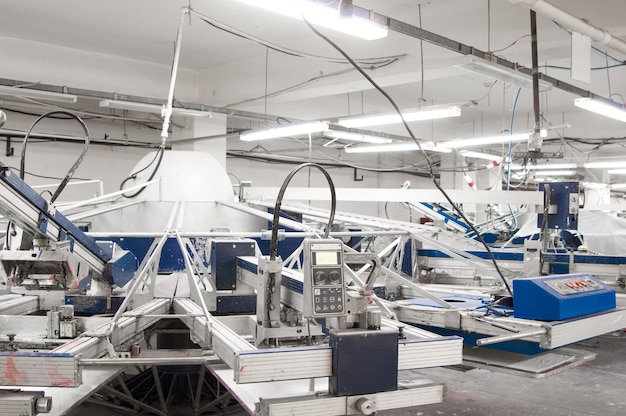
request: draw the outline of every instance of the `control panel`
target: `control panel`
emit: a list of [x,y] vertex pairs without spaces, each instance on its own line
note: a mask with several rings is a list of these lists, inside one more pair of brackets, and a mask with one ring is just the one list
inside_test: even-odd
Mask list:
[[341,241],[332,239],[306,239],[304,243],[304,295],[303,316],[308,318],[340,316],[345,315],[346,300],[343,269],[344,261]]
[[550,321],[562,320],[579,317],[612,309],[616,307],[616,296],[615,291],[607,286],[601,281],[588,274],[565,274],[513,280],[513,293],[514,315],[517,318],[532,319]]

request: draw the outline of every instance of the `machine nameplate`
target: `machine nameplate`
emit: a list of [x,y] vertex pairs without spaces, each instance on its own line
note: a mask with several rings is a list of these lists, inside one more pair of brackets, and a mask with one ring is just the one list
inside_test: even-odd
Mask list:
[[546,281],[545,284],[557,292],[562,295],[568,295],[588,292],[603,289],[605,288],[595,281],[587,277],[579,277],[575,278],[570,278]]

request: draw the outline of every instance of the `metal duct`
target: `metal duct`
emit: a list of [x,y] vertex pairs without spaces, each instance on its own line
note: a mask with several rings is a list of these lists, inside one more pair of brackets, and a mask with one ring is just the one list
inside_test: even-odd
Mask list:
[[607,30],[596,27],[573,15],[543,0],[509,0],[509,2],[523,5],[539,13],[557,21],[561,26],[589,37],[594,41],[607,47],[626,54],[626,43],[620,39],[613,36]]

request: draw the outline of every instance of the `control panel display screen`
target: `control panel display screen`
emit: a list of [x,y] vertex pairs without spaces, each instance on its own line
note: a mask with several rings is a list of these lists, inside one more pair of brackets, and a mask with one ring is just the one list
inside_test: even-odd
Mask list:
[[313,265],[338,265],[340,260],[339,257],[340,257],[339,252],[335,251],[318,251],[313,253]]

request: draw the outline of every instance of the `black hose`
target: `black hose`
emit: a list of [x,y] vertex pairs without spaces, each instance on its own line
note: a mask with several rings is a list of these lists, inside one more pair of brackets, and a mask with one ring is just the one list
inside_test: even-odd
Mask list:
[[[136,179],[137,175],[145,170],[153,164],[156,159],[157,163],[146,182],[150,182],[156,174],[160,166],[163,156],[165,148],[164,146],[160,146],[157,153],[153,159],[148,165],[141,169],[133,173],[121,182],[120,186],[120,190],[123,190],[124,186],[128,181]],[[147,188],[144,186],[138,190],[134,193],[129,195],[127,194],[122,194],[123,197],[128,198],[132,198],[137,196],[143,192]]]
[[25,173],[25,163],[26,149],[29,137],[35,126],[42,120],[52,115],[62,114],[74,119],[81,125],[85,134],[85,145],[81,153],[59,185],[50,200],[51,203],[55,201],[68,183],[81,163],[89,147],[90,141],[90,137],[88,128],[84,121],[78,116],[68,111],[56,110],[41,115],[31,126],[25,135],[21,154],[20,165],[20,178],[24,181]]
[[278,238],[278,230],[280,214],[280,210],[285,191],[290,181],[297,172],[306,167],[314,167],[320,170],[326,178],[331,192],[331,206],[330,213],[326,229],[324,234],[324,238],[328,238],[330,232],[333,224],[336,208],[336,194],[333,182],[328,172],[318,164],[309,162],[300,165],[296,167],[288,174],[283,183],[278,194],[275,206],[272,227],[272,232],[270,246],[270,260],[275,260],[277,256]]
[[334,42],[315,28],[306,18],[302,13],[300,13],[307,26],[319,37],[325,41],[341,54],[345,59],[349,61],[358,72],[379,92],[385,97],[395,111],[399,116],[405,129],[411,138],[416,144],[419,150],[427,162],[431,179],[436,188],[444,197],[452,207],[469,226],[476,235],[476,237],[486,250],[493,265],[507,291],[512,295],[512,291],[510,286],[499,266],[492,251],[478,231],[472,223],[466,216],[461,209],[451,198],[436,179],[431,158],[423,148],[405,119],[399,107],[390,95],[381,87],[341,48]]

